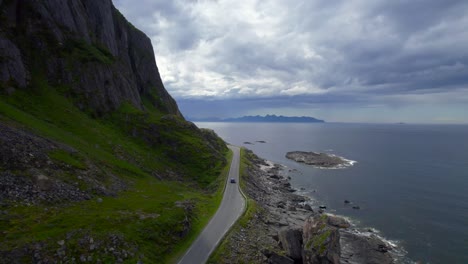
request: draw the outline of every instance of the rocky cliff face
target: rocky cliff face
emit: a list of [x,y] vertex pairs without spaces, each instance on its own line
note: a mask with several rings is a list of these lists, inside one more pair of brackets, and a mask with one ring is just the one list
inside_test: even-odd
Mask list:
[[90,111],[95,115],[100,116],[118,108],[124,102],[128,102],[138,109],[145,109],[143,102],[146,100],[162,112],[181,116],[176,103],[165,89],[158,72],[150,39],[143,33],[131,25],[112,4],[111,0],[72,0],[68,1],[58,0],[0,0],[0,77],[1,89],[8,93],[18,89],[26,89],[36,75],[45,76],[51,85],[67,86],[66,95],[74,98],[80,109]]

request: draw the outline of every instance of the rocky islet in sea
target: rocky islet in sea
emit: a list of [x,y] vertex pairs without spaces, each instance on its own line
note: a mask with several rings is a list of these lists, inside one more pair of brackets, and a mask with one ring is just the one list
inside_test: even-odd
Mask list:
[[286,152],[286,158],[297,162],[302,163],[313,166],[319,168],[343,168],[352,165],[354,162],[338,156],[332,154],[315,152],[297,151]]

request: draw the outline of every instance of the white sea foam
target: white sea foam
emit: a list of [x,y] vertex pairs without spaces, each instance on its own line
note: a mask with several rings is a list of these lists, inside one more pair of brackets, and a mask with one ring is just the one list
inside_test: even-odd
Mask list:
[[274,163],[271,161],[266,160],[267,165],[260,164],[260,168],[261,170],[266,172],[268,170],[273,168],[274,167]]
[[326,154],[330,156],[339,158],[345,162],[343,163],[333,167],[329,167],[315,166],[313,164],[313,167],[320,169],[342,169],[353,166],[353,165],[357,163],[358,162],[353,160],[347,159],[345,158],[337,155],[331,154]]

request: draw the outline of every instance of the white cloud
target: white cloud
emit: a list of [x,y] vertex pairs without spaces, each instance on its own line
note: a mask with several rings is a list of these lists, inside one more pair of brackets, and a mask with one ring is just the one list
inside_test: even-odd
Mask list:
[[[158,66],[166,87],[172,95],[179,99],[190,98],[204,99],[255,98],[308,95],[327,96],[327,100],[341,101],[345,98],[364,98],[368,101],[393,104],[397,100],[407,104],[420,102],[424,93],[424,101],[431,99],[436,105],[439,100],[468,100],[465,93],[468,86],[468,48],[468,1],[442,1],[437,0],[417,1],[353,0],[342,1],[300,0],[283,1],[279,0],[209,0],[143,1],[116,0],[115,4],[129,20],[151,37],[155,49]],[[439,96],[443,89],[445,97]]]

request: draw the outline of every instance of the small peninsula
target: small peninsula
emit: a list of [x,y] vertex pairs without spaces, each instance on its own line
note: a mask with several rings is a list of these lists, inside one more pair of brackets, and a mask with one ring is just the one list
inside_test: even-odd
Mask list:
[[356,162],[332,154],[324,153],[311,152],[299,151],[294,151],[286,153],[286,158],[293,160],[300,163],[304,163],[308,165],[311,165],[318,168],[326,168],[331,169],[342,168],[351,166]]
[[281,116],[273,115],[269,115],[263,116],[258,115],[254,116],[244,116],[236,118],[188,118],[192,121],[197,122],[253,122],[276,123],[324,123],[325,121],[317,118],[304,116],[287,116],[279,115]]

